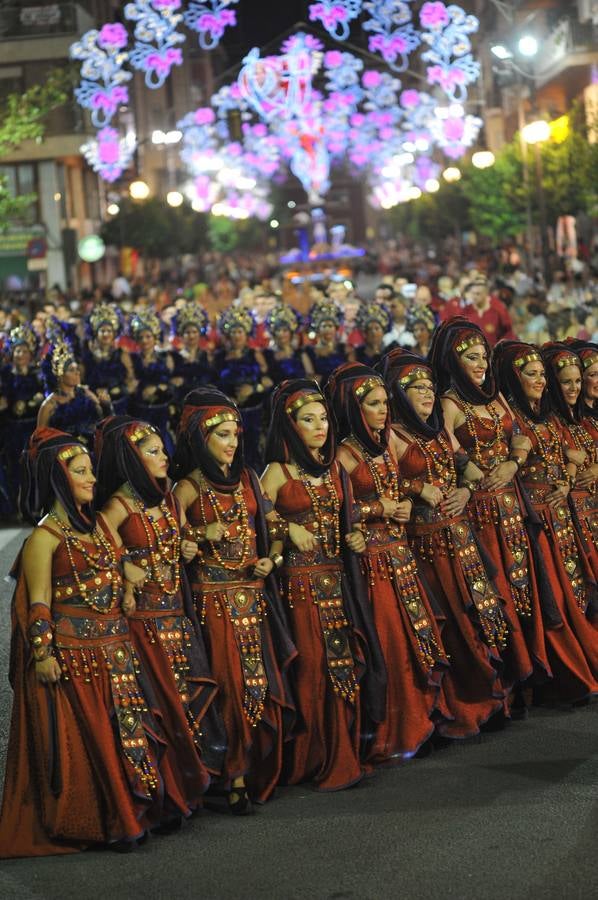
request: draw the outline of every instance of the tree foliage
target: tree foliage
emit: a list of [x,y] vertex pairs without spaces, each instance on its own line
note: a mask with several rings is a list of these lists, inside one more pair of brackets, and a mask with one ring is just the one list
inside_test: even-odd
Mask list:
[[[69,98],[73,83],[73,70],[69,68],[58,68],[49,72],[42,84],[32,86],[23,93],[10,93],[0,105],[0,160],[21,146],[24,141],[40,139],[44,134],[46,116],[54,109],[65,103]],[[12,196],[7,187],[5,179],[0,175],[0,230],[6,229],[11,220],[18,219],[35,199],[35,193],[16,197]]]
[[206,248],[206,216],[195,212],[185,206],[174,208],[158,198],[153,197],[141,202],[123,198],[120,205],[120,212],[103,225],[101,234],[106,243],[116,246],[131,246],[147,257],[162,259],[178,254],[195,253]]
[[[528,196],[525,185],[520,136],[516,135],[498,154],[494,166],[481,170],[468,163],[461,167],[463,176],[460,182],[448,185],[442,184],[438,193],[422,195],[419,199],[395,208],[389,215],[394,227],[414,237],[437,239],[452,233],[470,228],[498,243],[505,238],[512,238],[524,231]],[[529,174],[529,200],[534,221],[538,221],[538,189],[536,163],[536,151],[540,154],[543,189],[549,225],[554,226],[559,215],[585,212],[595,216],[598,206],[598,144],[589,144],[583,106],[575,105],[569,114],[569,128],[565,139],[559,142],[548,140],[537,148],[529,147],[527,151]]]

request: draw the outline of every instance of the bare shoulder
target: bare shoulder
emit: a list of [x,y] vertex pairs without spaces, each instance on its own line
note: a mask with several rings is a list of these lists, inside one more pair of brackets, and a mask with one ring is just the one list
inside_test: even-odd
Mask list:
[[[25,543],[23,552],[25,561],[35,561],[52,554],[58,546],[61,539],[59,535],[53,531],[37,526],[33,531]],[[43,518],[40,524],[45,523],[47,517]]]
[[104,519],[110,527],[118,529],[122,523],[128,516],[127,510],[123,504],[119,499],[120,495],[118,490],[105,504],[101,512]]
[[346,448],[341,445],[337,451],[337,460],[346,471],[350,474],[358,466],[358,462],[354,455]]
[[285,483],[286,477],[281,464],[277,462],[271,462],[266,467],[262,475],[261,480],[262,485],[267,492],[270,488],[278,489]]
[[172,489],[173,494],[181,504],[183,509],[185,509],[197,498],[197,487],[187,478],[183,478],[174,485]]

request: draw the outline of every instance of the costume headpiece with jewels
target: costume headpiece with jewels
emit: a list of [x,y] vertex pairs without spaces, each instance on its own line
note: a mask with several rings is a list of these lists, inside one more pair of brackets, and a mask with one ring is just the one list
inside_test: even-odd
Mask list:
[[34,356],[37,351],[39,342],[37,336],[31,326],[27,324],[23,324],[12,329],[9,334],[9,338],[7,342],[7,349],[10,355],[17,346],[25,345]]
[[31,436],[27,450],[23,450],[21,488],[19,503],[22,515],[30,522],[36,524],[43,514],[48,513],[57,499],[66,512],[72,528],[81,533],[87,533],[93,530],[95,523],[95,512],[91,503],[78,508],[73,495],[68,466],[72,459],[82,454],[88,455],[89,451],[69,434],[45,426],[36,429]]
[[326,393],[335,416],[337,428],[337,440],[343,440],[353,435],[368,453],[374,456],[380,455],[387,448],[390,417],[388,413],[382,431],[374,433],[367,423],[361,405],[374,388],[386,388],[382,376],[372,369],[360,363],[347,363],[338,367],[329,378],[326,388]]
[[[442,323],[433,335],[429,355],[429,360],[440,395],[452,389],[462,400],[475,405],[486,405],[496,398],[498,391],[490,364],[490,347],[481,328],[463,317],[457,316]],[[478,385],[469,377],[461,362],[462,354],[475,347],[485,350],[487,361],[486,375],[482,384]]]
[[141,444],[152,436],[160,437],[159,432],[150,424],[124,415],[107,417],[100,422],[95,432],[94,451],[97,462],[97,498],[98,506],[103,506],[122,484],[127,484],[135,496],[146,506],[151,508],[159,505],[164,499],[167,488],[167,477],[157,479],[149,473],[144,463]]
[[201,335],[205,335],[208,331],[209,319],[207,311],[197,302],[188,301],[181,309],[179,309],[173,318],[171,324],[172,333],[181,337],[188,327],[196,327]]
[[242,328],[249,337],[252,334],[255,326],[255,321],[251,312],[247,309],[243,307],[228,307],[221,315],[218,321],[218,329],[222,335],[228,336],[233,328]]
[[436,322],[433,311],[427,306],[423,305],[411,309],[407,312],[406,319],[406,323],[409,330],[413,331],[416,324],[421,324],[432,334],[436,326]]
[[361,303],[358,310],[355,321],[356,326],[364,335],[370,323],[377,323],[386,333],[390,326],[390,315],[386,307],[376,303]]
[[109,326],[112,330],[115,336],[119,335],[122,329],[123,322],[121,313],[116,307],[105,303],[101,303],[94,308],[89,315],[86,322],[88,333],[95,338],[102,326]]
[[69,365],[77,361],[73,348],[68,342],[61,340],[58,343],[51,345],[48,351],[44,357],[40,366],[47,393],[50,393],[56,390],[59,380],[64,374]]
[[129,331],[134,340],[138,341],[141,334],[145,331],[151,332],[155,339],[159,341],[162,336],[162,323],[159,317],[151,310],[143,310],[133,314],[129,322]]
[[[328,404],[315,380],[308,379],[293,379],[282,382],[272,394],[269,430],[266,439],[265,458],[266,462],[295,463],[313,477],[320,477],[328,470],[334,459],[336,444]],[[315,458],[305,444],[296,423],[296,418],[300,410],[309,403],[322,403],[328,415],[329,423],[326,441],[319,452],[319,459]]]
[[268,314],[266,318],[266,325],[269,332],[273,335],[279,328],[288,328],[293,334],[298,330],[301,320],[298,312],[293,308],[283,303],[278,303]]
[[376,368],[382,372],[389,394],[392,422],[404,427],[410,432],[426,440],[432,440],[444,427],[443,413],[438,394],[435,391],[434,406],[426,423],[421,420],[414,409],[407,390],[417,382],[425,380],[434,383],[432,369],[426,361],[411,351],[400,348],[396,348],[386,355]]
[[574,369],[581,380],[582,374],[582,362],[578,355],[566,344],[559,342],[549,342],[542,345],[541,354],[545,365],[547,382],[547,390],[552,409],[556,412],[566,421],[570,422],[580,420],[581,391],[574,407],[570,407],[564,397],[558,377],[563,371]]
[[[172,477],[177,480],[187,476],[197,467],[215,488],[224,492],[232,492],[239,483],[244,464],[244,457],[241,415],[235,403],[218,389],[211,387],[202,387],[193,390],[186,395],[178,427],[176,447],[171,470]],[[230,422],[236,423],[237,427],[238,444],[228,474],[224,473],[207,447],[211,432],[221,424]]]
[[522,380],[523,370],[532,363],[540,363],[545,368],[541,353],[534,345],[518,341],[508,340],[502,340],[493,348],[492,359],[493,372],[499,389],[526,417],[537,423],[544,422],[550,413],[550,403],[548,393],[545,389],[540,401],[539,409],[535,410],[531,405],[524,392]]
[[[568,338],[564,343],[570,349],[578,355],[582,366],[582,374],[584,381],[584,386],[589,376],[589,371],[592,366],[598,365],[598,344],[591,342],[578,339]],[[598,419],[598,406],[590,406],[584,396],[584,387],[582,388],[582,393],[580,399],[580,414],[582,418]]]
[[309,318],[311,327],[314,331],[318,331],[322,323],[327,322],[331,322],[338,328],[342,322],[343,317],[342,310],[334,301],[324,299],[315,303],[311,308],[309,312]]

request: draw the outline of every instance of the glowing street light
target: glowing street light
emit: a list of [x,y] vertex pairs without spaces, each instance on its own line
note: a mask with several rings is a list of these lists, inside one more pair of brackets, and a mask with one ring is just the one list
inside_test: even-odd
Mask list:
[[442,175],[445,180],[449,183],[453,183],[458,181],[461,177],[461,172],[458,168],[453,166],[449,166],[443,171]]
[[437,192],[440,187],[439,181],[435,178],[430,178],[425,181],[425,188],[427,192]]
[[492,166],[495,161],[495,157],[492,151],[486,150],[484,151],[477,151],[472,156],[472,162],[473,166],[479,169],[484,169]]
[[526,143],[533,145],[547,140],[550,136],[550,126],[548,122],[541,120],[537,120],[526,125],[522,129],[522,135]]
[[272,219],[269,224],[272,229],[276,229],[278,228],[280,223],[279,222],[277,219]]
[[534,57],[538,51],[538,42],[536,38],[531,35],[523,35],[518,42],[518,50],[521,55],[529,58]]
[[109,215],[114,216],[118,214],[120,210],[119,204],[115,203],[111,203],[107,206],[106,210]]
[[184,198],[181,192],[177,190],[173,190],[168,192],[166,196],[166,200],[169,205],[174,208],[179,207],[183,204]]
[[135,200],[146,200],[150,193],[150,189],[146,182],[141,180],[137,180],[132,182],[129,188],[130,196]]
[[496,44],[491,47],[491,52],[497,59],[504,60],[511,59],[513,55],[511,51],[503,44]]

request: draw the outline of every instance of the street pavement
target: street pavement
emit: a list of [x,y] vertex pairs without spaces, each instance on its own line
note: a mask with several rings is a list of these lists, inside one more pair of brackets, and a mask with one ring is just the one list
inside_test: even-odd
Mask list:
[[[534,710],[528,720],[473,741],[444,749],[394,769],[379,772],[352,790],[322,796],[305,787],[282,790],[253,817],[236,819],[225,814],[202,812],[176,835],[152,838],[134,854],[122,856],[102,850],[65,857],[0,862],[0,899],[9,900],[88,900],[92,898],[200,900],[271,898],[275,900],[384,900],[389,897],[404,900],[482,900],[594,900],[598,895],[598,705],[570,711]],[[4,577],[23,539],[24,531],[0,529],[0,571]],[[4,625],[0,634],[0,670],[7,671],[10,585],[2,580],[0,584],[0,608]],[[12,694],[3,675],[0,684],[0,737],[3,764]]]

